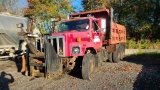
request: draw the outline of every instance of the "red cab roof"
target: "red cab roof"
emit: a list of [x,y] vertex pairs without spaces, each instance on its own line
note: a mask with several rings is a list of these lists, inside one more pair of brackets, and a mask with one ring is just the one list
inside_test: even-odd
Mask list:
[[108,8],[107,10],[105,7],[105,9],[93,10],[83,12],[73,13],[70,15],[72,17],[81,15],[94,14],[98,13],[107,12],[109,16],[110,13]]

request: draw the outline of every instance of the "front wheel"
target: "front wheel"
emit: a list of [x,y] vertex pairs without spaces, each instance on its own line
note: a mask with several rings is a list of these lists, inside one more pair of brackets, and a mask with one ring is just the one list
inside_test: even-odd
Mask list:
[[89,53],[88,53],[84,55],[82,63],[82,76],[84,80],[91,80],[91,73],[93,73],[95,66],[95,59],[93,54]]

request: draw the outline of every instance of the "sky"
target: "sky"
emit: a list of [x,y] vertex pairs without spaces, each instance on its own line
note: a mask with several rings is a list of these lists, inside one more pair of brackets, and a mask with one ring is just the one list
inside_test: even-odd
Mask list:
[[[75,11],[78,12],[83,10],[83,8],[81,4],[81,0],[71,0],[72,6],[76,8]],[[27,6],[27,0],[19,0],[19,5],[18,3],[19,7],[23,7],[22,8]]]
[[18,2],[19,7],[26,7],[27,5],[27,1],[25,0],[19,0],[19,4]]
[[83,9],[82,5],[81,4],[81,0],[72,0],[72,6],[76,7],[75,11],[78,12],[78,11],[82,11]]

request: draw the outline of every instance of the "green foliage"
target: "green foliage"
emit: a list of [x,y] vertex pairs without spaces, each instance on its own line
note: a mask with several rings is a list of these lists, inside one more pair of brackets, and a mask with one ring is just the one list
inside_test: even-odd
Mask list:
[[33,16],[31,15],[39,17],[40,20],[44,20],[52,17],[60,16],[61,18],[65,18],[68,16],[66,15],[70,13],[69,12],[73,11],[73,8],[70,6],[70,2],[67,0],[28,0],[29,6],[29,8],[25,10],[25,13],[23,13],[27,16]]
[[128,48],[133,49],[138,48],[137,42],[133,39],[129,40],[127,40],[126,43],[126,48]]
[[153,41],[151,42],[150,40],[142,39],[138,41],[137,41],[134,39],[128,39],[126,43],[126,48],[131,49],[160,49],[160,41],[159,40]]
[[[148,6],[150,2],[148,2],[145,0],[138,1],[132,0],[124,2],[123,2],[121,6],[117,6],[120,7],[116,9],[116,11],[119,15],[118,14],[119,22],[120,23],[124,24],[127,28],[127,32],[128,32],[130,37],[132,38],[133,37],[137,39],[138,40],[142,39],[140,38],[145,38],[149,39],[154,38],[152,26],[153,26],[154,21],[151,21],[155,18],[151,16],[153,16],[154,15],[153,10],[149,10],[154,8]],[[157,2],[158,4],[158,1]]]
[[[29,8],[25,9],[24,14],[26,17],[30,17],[34,16],[36,17],[36,21],[40,24],[37,24],[40,26],[37,26],[40,31],[42,34],[49,33],[52,31],[56,31],[54,29],[56,28],[52,28],[52,25],[51,18],[59,16],[57,17],[59,17],[63,19],[68,17],[67,16],[71,11],[72,13],[73,9],[70,4],[71,4],[69,0],[28,0],[28,7]],[[54,23],[55,26],[58,23]]]
[[89,10],[93,10],[98,9],[105,8],[105,2],[107,2],[107,0],[82,0],[82,5],[85,11]]
[[150,46],[151,42],[148,40],[142,39],[138,41],[138,45],[139,47],[137,48],[142,49],[147,49],[152,48]]
[[160,49],[160,40],[156,40],[155,43],[152,43],[152,47],[155,49]]
[[45,28],[43,27],[37,26],[37,27],[39,30],[41,34],[46,34],[47,33]]

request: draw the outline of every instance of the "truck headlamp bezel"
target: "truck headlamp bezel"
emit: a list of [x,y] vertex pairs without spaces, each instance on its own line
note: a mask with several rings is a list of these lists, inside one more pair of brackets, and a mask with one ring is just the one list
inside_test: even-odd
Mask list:
[[72,51],[71,49],[72,53],[73,54],[79,54],[80,52],[80,47],[79,46],[76,46],[72,47]]

